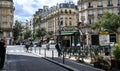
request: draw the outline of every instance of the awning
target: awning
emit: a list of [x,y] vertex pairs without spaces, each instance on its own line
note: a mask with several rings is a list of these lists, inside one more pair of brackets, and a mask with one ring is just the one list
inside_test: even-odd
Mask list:
[[58,35],[65,36],[69,36],[74,34],[76,32],[74,31],[62,31],[61,34],[58,33],[55,35],[60,36]]

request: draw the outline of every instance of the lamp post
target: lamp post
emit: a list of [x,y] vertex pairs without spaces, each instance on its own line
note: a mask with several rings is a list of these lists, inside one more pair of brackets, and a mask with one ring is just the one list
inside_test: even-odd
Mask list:
[[83,50],[82,49],[84,48],[85,44],[85,39],[83,31],[82,33],[82,28],[81,28],[83,23],[83,19],[82,22],[78,22],[77,29],[78,27],[78,32],[80,35],[79,41],[80,39],[79,43],[80,42],[79,50],[79,54],[78,61],[80,57],[80,55],[82,59],[82,63],[84,61],[83,58]]
[[[62,41],[61,43],[62,38],[61,37],[61,25],[63,24],[62,20],[60,23],[60,12],[59,11],[60,7],[58,7],[58,28],[59,26],[58,30],[59,36],[58,37],[58,41],[56,41],[60,43],[60,48],[62,48],[63,58],[63,65],[65,62],[64,49],[62,47]],[[58,3],[58,5],[59,5],[59,4]]]

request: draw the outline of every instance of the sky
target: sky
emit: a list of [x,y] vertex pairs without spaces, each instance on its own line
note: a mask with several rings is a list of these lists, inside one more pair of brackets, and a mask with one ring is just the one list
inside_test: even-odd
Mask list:
[[39,8],[43,8],[44,5],[46,5],[50,7],[56,5],[58,3],[60,3],[72,1],[77,5],[77,1],[79,0],[13,0],[14,2],[15,9],[14,14],[14,20],[18,20],[24,22],[27,20],[31,19],[33,17],[33,13],[34,15],[36,10],[37,12]]

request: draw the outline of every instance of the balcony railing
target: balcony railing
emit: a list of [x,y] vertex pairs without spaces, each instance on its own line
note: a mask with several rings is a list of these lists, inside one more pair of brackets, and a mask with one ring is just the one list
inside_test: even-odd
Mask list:
[[104,14],[98,14],[98,16],[102,16]]
[[109,4],[106,6],[113,6],[113,4]]
[[93,8],[93,6],[88,6],[88,8]]
[[103,5],[97,5],[97,7],[103,7]]
[[119,6],[120,6],[120,3],[116,4]]
[[118,15],[120,15],[120,12],[118,12]]
[[88,14],[88,16],[94,16],[94,14]]

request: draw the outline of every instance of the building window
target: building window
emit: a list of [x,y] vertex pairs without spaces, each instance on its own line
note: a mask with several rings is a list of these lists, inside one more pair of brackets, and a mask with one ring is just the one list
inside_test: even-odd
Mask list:
[[118,0],[118,6],[120,6],[120,0]]
[[93,6],[91,2],[88,2],[88,8],[93,8]]
[[63,25],[63,21],[62,22],[61,20],[60,25]]
[[67,26],[67,21],[65,21],[65,26]]
[[107,10],[110,12],[108,13],[113,13],[112,9]]
[[61,14],[63,14],[63,11],[61,9]]
[[89,24],[93,24],[94,22],[95,21],[91,18],[90,20],[89,18]]
[[63,5],[63,4],[61,4],[60,6],[62,9]]
[[81,5],[81,10],[85,9],[84,8],[84,4]]
[[113,6],[112,1],[113,0],[108,0],[108,6]]
[[70,16],[69,19],[72,19]]
[[66,15],[68,13],[66,9],[65,12]]
[[67,19],[67,17],[64,18]]
[[98,7],[103,7],[103,5],[102,1],[98,1]]
[[69,25],[72,26],[72,22],[70,21],[69,20]]
[[103,14],[103,10],[98,10],[98,15],[102,15]]
[[60,19],[63,19],[63,17],[60,17]]
[[71,10],[69,10],[70,15],[71,14]]
[[118,15],[120,15],[120,8],[118,8]]
[[93,11],[91,10],[89,10],[88,13],[88,15],[93,15]]

